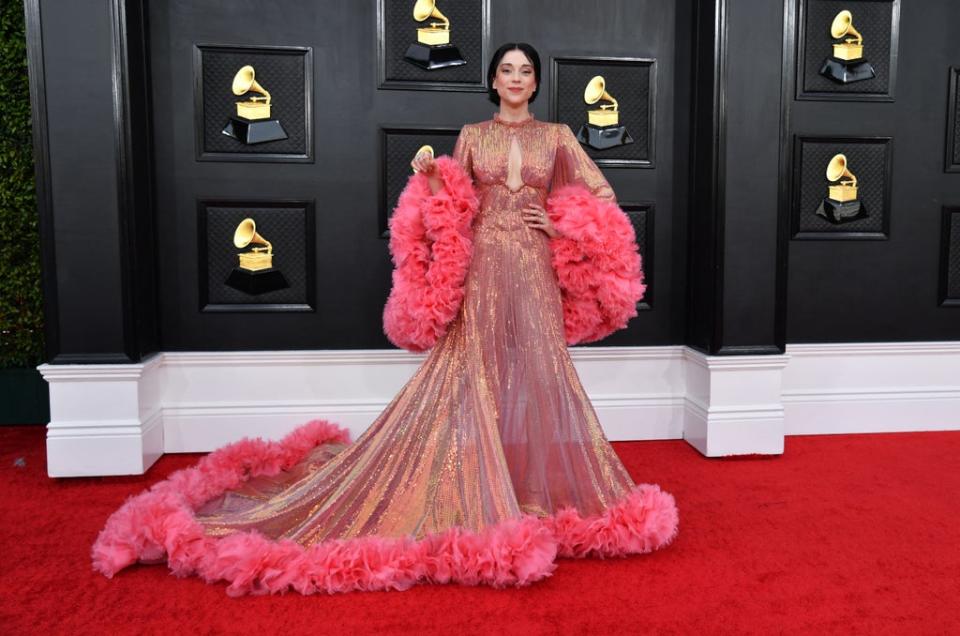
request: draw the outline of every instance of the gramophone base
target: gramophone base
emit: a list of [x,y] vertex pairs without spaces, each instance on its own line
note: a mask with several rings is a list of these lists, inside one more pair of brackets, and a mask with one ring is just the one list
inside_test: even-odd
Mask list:
[[875,78],[876,72],[872,65],[866,59],[861,59],[849,61],[831,57],[825,60],[820,70],[820,74],[840,84],[845,84]]
[[256,295],[288,288],[289,284],[281,272],[274,268],[254,271],[238,268],[234,268],[225,282],[227,286],[252,295]]
[[861,219],[868,216],[866,208],[860,200],[856,200],[841,202],[828,198],[823,198],[815,213],[833,224],[841,224]]
[[614,147],[633,143],[634,141],[627,131],[625,125],[617,125],[600,127],[587,123],[580,128],[576,138],[582,143],[586,144],[597,150],[602,150]]
[[453,44],[431,46],[416,42],[410,45],[405,54],[405,60],[425,70],[433,70],[442,68],[458,66],[466,64],[458,48]]
[[251,120],[239,117],[232,117],[222,130],[223,134],[233,138],[245,144],[249,145],[286,139],[289,137],[277,119]]

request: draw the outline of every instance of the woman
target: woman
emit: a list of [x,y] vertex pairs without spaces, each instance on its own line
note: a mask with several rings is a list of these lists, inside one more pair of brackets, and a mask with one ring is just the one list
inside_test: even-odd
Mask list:
[[357,442],[348,445],[345,432],[326,421],[312,421],[278,443],[245,440],[219,450],[127,502],[108,522],[93,548],[94,567],[108,576],[134,562],[167,561],[174,573],[230,582],[228,594],[403,589],[420,582],[524,585],[551,574],[556,556],[609,556],[652,551],[675,536],[678,516],[672,496],[653,485],[635,486],[606,439],[570,359],[566,343],[595,340],[626,324],[644,290],[633,232],[605,179],[565,126],[536,121],[527,108],[539,91],[540,63],[535,49],[523,43],[503,45],[493,56],[488,73],[489,98],[500,107],[492,120],[463,127],[452,158],[420,153],[413,160],[414,171],[391,220],[390,250],[397,268],[383,318],[390,340],[410,350],[431,350],[421,367]]

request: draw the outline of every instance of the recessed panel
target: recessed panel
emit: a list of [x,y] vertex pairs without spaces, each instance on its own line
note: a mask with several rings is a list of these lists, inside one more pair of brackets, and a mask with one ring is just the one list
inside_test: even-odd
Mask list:
[[793,239],[886,239],[889,233],[890,180],[892,139],[885,137],[822,137],[802,136],[796,138],[794,145],[794,165],[792,186],[793,200]]
[[314,311],[315,252],[313,203],[305,201],[275,201],[203,200],[198,203],[198,242],[200,305],[201,311]]
[[623,167],[654,168],[655,110],[655,59],[568,56],[552,58],[552,90],[550,107],[551,119],[568,125],[590,157],[599,165]]
[[380,128],[380,221],[379,228],[380,236],[385,238],[389,236],[388,223],[400,195],[412,174],[410,163],[417,151],[422,145],[429,144],[434,148],[435,156],[448,155],[452,154],[460,129],[439,127],[413,127],[392,126]]
[[378,0],[377,7],[379,88],[390,89],[423,90],[484,91],[489,31],[489,0],[438,0],[432,4],[413,0]]
[[798,66],[797,97],[801,99],[817,99],[893,101],[897,67],[900,5],[899,0],[799,0]]
[[198,45],[195,49],[195,108],[197,160],[221,161],[312,162],[312,49],[301,47],[243,47],[212,45]]

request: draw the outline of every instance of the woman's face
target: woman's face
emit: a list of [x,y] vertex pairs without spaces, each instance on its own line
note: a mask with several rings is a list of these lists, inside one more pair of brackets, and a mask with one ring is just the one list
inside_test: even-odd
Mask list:
[[499,95],[501,102],[511,106],[518,107],[529,101],[537,87],[533,65],[521,50],[516,49],[506,52],[498,65],[493,82],[493,87]]

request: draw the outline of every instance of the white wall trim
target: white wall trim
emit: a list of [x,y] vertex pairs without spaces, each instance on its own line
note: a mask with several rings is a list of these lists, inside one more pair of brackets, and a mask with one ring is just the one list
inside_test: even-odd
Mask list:
[[893,343],[797,344],[786,347],[792,362],[785,370],[783,400],[786,417],[786,435],[893,432],[960,429],[960,342],[935,342]]
[[709,457],[737,454],[778,454],[783,452],[784,413],[781,401],[781,377],[790,357],[786,355],[709,356],[687,347],[684,354],[687,361],[685,393],[686,407],[683,438],[703,454]]
[[138,364],[96,365],[42,365],[38,368],[49,385],[51,420],[47,428],[47,449],[48,473],[51,477],[143,474],[163,453],[163,424],[162,399],[158,384],[162,370],[163,354],[156,354]]
[[[426,355],[397,350],[352,350],[344,351],[219,352],[167,352],[163,354],[165,398],[163,408],[166,452],[208,451],[243,435],[279,436],[314,416],[343,424],[355,438],[380,414],[419,366]],[[668,439],[681,437],[683,401],[682,384],[683,346],[645,347],[572,348],[570,354],[608,436],[612,439]],[[638,377],[659,378],[642,386],[635,381]],[[265,368],[270,381],[264,384]]]
[[[707,456],[783,452],[783,435],[960,429],[960,342],[792,344],[783,355],[709,356],[683,346],[570,348],[571,356],[609,440],[685,439]],[[50,385],[51,415],[47,438],[49,472],[52,476],[142,474],[163,452],[205,452],[245,436],[276,438],[313,417],[327,419],[347,427],[355,437],[364,431],[417,369],[426,355],[380,349],[331,351],[162,352],[136,365],[42,365],[38,368]]]

